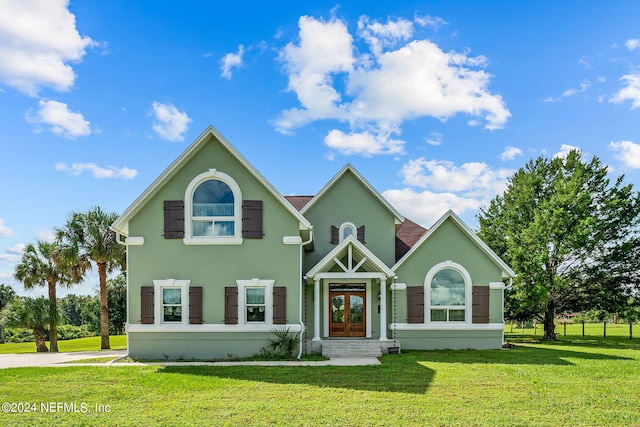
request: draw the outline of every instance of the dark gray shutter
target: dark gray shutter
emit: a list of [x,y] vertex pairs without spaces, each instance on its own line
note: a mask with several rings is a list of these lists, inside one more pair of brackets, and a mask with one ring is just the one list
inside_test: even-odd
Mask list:
[[238,287],[225,287],[225,324],[238,324]]
[[242,234],[243,238],[256,239],[262,239],[263,235],[263,204],[262,200],[244,200],[242,207],[243,210],[242,215]]
[[273,287],[273,324],[286,324],[286,287],[283,286]]
[[339,229],[335,225],[331,225],[331,238],[330,243],[333,244],[338,244],[339,242]]
[[193,286],[189,288],[189,324],[203,324],[202,315],[202,287],[197,287]]
[[141,324],[154,324],[154,286],[141,286]]
[[473,286],[472,301],[472,323],[489,323],[489,302],[490,290],[489,286]]
[[424,323],[424,286],[407,286],[406,290],[407,292],[407,303],[408,323]]
[[167,239],[171,239],[184,238],[184,200],[164,200],[164,237]]
[[364,244],[365,243],[365,226],[363,225],[357,228],[357,240]]

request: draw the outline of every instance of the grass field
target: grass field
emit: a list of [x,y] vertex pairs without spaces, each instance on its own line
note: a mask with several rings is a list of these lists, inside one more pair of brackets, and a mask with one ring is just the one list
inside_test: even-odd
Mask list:
[[[70,340],[59,340],[58,343],[59,352],[97,351],[100,350],[101,338],[102,337],[96,336],[94,337],[82,338]],[[26,342],[24,343],[8,343],[0,344],[0,354],[9,354],[36,353],[35,342]],[[112,350],[126,349],[126,335],[118,335],[116,336],[110,336],[110,345]],[[47,347],[49,347],[49,343],[47,340]]]
[[36,404],[37,413],[0,413],[0,425],[25,426],[40,425],[169,426],[220,425],[490,425],[561,425],[616,426],[640,425],[640,339],[612,335],[605,340],[595,336],[562,338],[556,343],[539,343],[533,334],[506,333],[506,339],[516,345],[512,350],[415,351],[381,357],[382,365],[358,367],[192,367],[122,366],[0,369],[0,402]]

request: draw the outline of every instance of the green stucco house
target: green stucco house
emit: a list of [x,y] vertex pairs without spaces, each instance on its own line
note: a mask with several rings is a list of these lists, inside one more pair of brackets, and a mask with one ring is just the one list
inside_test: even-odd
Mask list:
[[127,329],[129,355],[136,358],[181,358],[213,359],[248,356],[259,352],[268,334],[278,327],[301,333],[301,353],[380,355],[398,347],[405,349],[496,349],[503,345],[503,290],[515,273],[450,210],[428,230],[403,217],[352,165],[346,165],[314,196],[282,196],[214,127],[209,127],[144,191],[111,227],[127,247],[128,313]]

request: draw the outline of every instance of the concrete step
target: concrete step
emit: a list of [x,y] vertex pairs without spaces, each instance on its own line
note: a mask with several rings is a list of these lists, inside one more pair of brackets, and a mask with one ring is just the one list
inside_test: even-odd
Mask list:
[[322,355],[329,358],[336,357],[380,357],[382,354],[381,348],[379,342],[375,341],[357,340],[322,340]]

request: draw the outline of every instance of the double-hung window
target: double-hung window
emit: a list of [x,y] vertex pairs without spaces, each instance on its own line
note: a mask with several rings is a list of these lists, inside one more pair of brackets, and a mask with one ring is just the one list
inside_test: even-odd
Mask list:
[[265,287],[249,287],[245,289],[246,322],[266,322],[266,312]]
[[182,322],[182,317],[183,313],[182,306],[182,289],[179,287],[162,287],[162,308],[163,316],[162,318],[164,323],[171,322]]

